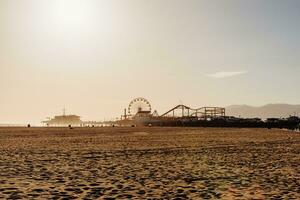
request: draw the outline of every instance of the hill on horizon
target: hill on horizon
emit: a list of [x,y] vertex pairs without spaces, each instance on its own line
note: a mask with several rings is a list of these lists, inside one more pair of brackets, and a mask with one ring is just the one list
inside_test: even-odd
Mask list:
[[300,112],[300,105],[282,104],[266,104],[268,105],[260,106],[239,105],[233,105],[226,107],[226,115],[228,116],[232,116],[246,118],[254,118],[256,117],[264,119],[269,118],[286,118],[290,116],[295,116],[293,115],[299,116]]

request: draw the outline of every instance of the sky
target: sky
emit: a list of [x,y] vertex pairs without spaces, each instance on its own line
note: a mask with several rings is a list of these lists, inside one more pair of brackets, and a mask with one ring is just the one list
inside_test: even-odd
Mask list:
[[296,0],[148,0],[0,0],[0,123],[38,123],[48,117],[60,114],[65,106],[67,114],[79,114],[83,120],[109,120],[120,116],[131,100],[136,97],[145,97],[160,114],[180,103],[196,108],[204,106],[226,106],[234,104],[245,104],[257,106],[272,103],[280,103],[299,104],[300,94],[298,87],[300,83],[300,1]]

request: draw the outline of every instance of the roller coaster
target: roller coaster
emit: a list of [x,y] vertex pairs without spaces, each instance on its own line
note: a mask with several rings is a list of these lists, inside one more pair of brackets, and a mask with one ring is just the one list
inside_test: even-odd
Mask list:
[[195,117],[199,119],[208,120],[214,118],[221,117],[225,117],[225,108],[219,107],[203,107],[196,109],[194,109],[188,106],[184,105],[178,105],[176,106],[160,116],[162,117],[181,118],[189,118],[189,117],[193,118]]

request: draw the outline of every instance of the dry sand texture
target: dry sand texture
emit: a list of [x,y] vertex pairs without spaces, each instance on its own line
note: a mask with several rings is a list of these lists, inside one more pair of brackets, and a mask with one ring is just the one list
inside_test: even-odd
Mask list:
[[77,128],[73,129],[61,128],[0,128],[0,198],[23,199],[174,199],[300,199],[300,134],[295,132],[261,129],[186,128],[158,128],[154,127],[144,128],[118,128]]

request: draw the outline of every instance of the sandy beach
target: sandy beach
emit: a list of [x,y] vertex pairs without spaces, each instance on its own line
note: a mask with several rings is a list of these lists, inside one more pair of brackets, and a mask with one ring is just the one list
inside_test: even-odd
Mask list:
[[153,127],[141,128],[137,127],[123,128],[109,128],[0,128],[0,199],[145,199],[300,199],[300,133],[280,130],[256,129],[190,128],[163,128]]

